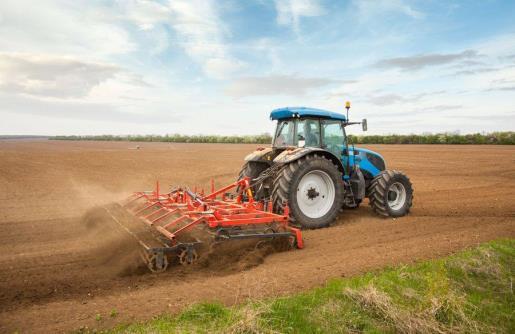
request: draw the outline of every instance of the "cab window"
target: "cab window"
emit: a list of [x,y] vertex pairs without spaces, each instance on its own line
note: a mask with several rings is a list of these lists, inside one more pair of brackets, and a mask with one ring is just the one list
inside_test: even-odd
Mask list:
[[303,119],[298,121],[297,128],[297,140],[296,144],[298,145],[300,141],[304,141],[304,147],[320,147],[320,134],[319,121],[316,119]]
[[345,138],[343,129],[341,121],[327,120],[322,120],[321,123],[322,128],[323,148],[331,152],[338,157],[341,157],[345,144]]
[[279,147],[294,146],[294,120],[285,120],[279,122],[277,128],[276,134],[274,140],[274,147]]

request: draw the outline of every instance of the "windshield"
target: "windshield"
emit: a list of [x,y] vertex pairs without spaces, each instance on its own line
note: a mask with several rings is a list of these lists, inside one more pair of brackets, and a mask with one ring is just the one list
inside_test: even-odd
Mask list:
[[277,130],[275,135],[273,147],[281,147],[294,146],[294,120],[285,120],[279,122],[277,126]]

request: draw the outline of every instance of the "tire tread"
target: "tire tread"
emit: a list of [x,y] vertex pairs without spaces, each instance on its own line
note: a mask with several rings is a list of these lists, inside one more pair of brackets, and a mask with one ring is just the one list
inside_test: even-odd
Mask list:
[[[411,181],[406,175],[399,171],[395,170],[384,170],[372,180],[369,187],[369,204],[374,212],[379,215],[385,217],[391,216],[398,217],[408,214],[412,205],[413,197],[413,189]],[[399,215],[397,214],[393,215],[389,209],[387,201],[387,188],[392,180],[397,179],[404,179],[407,193],[407,202],[405,206],[405,212],[403,212]]]

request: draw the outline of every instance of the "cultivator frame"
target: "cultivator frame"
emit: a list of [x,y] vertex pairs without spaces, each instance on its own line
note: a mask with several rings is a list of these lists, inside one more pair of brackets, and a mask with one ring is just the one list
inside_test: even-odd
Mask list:
[[[288,238],[292,247],[303,248],[302,234],[300,230],[289,225],[289,210],[286,202],[282,214],[272,213],[272,201],[255,201],[250,186],[250,179],[246,177],[215,191],[213,179],[211,183],[211,193],[205,196],[203,191],[198,193],[187,188],[176,188],[167,193],[160,193],[159,182],[156,182],[156,188],[152,191],[135,192],[121,205],[146,224],[155,236],[160,246],[151,245],[135,236],[144,249],[143,256],[150,270],[154,272],[160,272],[167,269],[170,257],[175,255],[180,263],[185,265],[194,263],[198,258],[198,250],[205,242],[206,236],[211,244],[236,239],[265,239]],[[202,232],[200,236],[191,233],[194,227],[200,227]],[[231,194],[227,191],[236,189],[236,194]]]

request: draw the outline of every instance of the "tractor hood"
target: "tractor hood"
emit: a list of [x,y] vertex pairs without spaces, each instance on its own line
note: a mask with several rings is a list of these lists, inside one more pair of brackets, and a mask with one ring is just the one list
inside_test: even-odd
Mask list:
[[[385,161],[383,157],[378,153],[368,149],[349,146],[349,161],[351,166],[358,165],[362,171],[367,173],[374,177],[378,175],[382,171],[386,169]],[[357,152],[356,156],[354,152]]]

